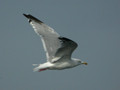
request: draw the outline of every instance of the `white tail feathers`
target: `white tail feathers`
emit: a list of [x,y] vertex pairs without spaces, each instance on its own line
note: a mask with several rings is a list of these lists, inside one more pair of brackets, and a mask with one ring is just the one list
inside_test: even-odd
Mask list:
[[34,67],[33,72],[35,72],[39,70],[38,65],[40,64],[32,64],[35,68]]
[[37,67],[33,69],[33,72],[39,71],[39,68]]
[[51,65],[51,63],[47,62],[46,63],[40,64],[34,64],[32,65],[36,67],[32,70],[35,72],[36,71],[40,72],[41,71],[47,70]]

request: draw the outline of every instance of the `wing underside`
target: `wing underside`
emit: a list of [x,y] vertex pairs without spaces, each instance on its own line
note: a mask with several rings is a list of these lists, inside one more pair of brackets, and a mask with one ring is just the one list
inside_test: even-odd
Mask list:
[[30,15],[23,14],[24,16],[28,18],[29,22],[32,26],[33,27],[35,32],[39,35],[40,35],[43,45],[44,49],[46,53],[47,60],[51,62],[56,58],[56,62],[60,57],[68,56],[68,58],[71,58],[71,55],[74,50],[77,46],[77,45],[78,44],[73,41],[64,37],[60,37],[60,36],[56,31],[55,33],[54,29],[43,23],[43,22],[29,14]]

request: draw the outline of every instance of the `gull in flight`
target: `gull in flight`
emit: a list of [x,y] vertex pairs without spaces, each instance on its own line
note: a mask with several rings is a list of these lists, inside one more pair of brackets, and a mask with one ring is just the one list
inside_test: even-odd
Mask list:
[[84,64],[85,65],[87,65],[87,63],[83,61],[82,61],[79,59],[71,58],[71,56],[73,52],[77,47],[78,46],[77,43],[67,38],[63,37],[61,37],[58,33],[54,31],[54,29],[45,24],[41,21],[33,16],[29,14],[27,15],[28,14],[23,14],[28,20],[31,25],[36,33],[40,36],[42,41],[45,52],[46,52],[47,62],[46,62],[42,64],[35,64],[36,67],[32,70],[36,71],[41,72],[39,71],[50,70],[59,70],[71,68],[76,66]]

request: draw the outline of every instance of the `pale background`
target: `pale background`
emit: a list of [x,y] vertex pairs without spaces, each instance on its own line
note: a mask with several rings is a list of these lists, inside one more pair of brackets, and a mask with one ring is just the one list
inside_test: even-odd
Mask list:
[[[120,0],[1,0],[0,3],[0,90],[120,90]],[[80,66],[70,69],[58,71],[57,70],[40,72],[40,73],[31,71],[33,68],[32,63],[42,63],[46,61],[45,54],[40,39],[34,32],[32,28],[27,21],[27,19],[22,15],[23,13],[30,14],[38,18],[53,28],[61,35],[69,38],[77,42],[79,46],[73,54],[73,57],[82,59],[84,61],[88,62],[88,66]]]

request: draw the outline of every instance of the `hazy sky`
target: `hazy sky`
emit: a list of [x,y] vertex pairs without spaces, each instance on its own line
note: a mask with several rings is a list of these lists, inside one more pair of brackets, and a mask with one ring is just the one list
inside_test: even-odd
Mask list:
[[[119,90],[120,88],[120,0],[1,0],[0,3],[0,90]],[[30,14],[38,18],[53,28],[61,35],[69,38],[77,42],[79,46],[73,54],[73,57],[78,58],[84,61],[88,62],[88,66],[84,66],[84,65],[69,69],[57,71],[58,70],[49,70],[42,72],[32,72],[33,67],[32,64],[37,63],[42,63],[46,61],[45,53],[44,52],[40,38],[34,32],[32,28],[27,21],[27,19],[22,15],[23,13]]]

